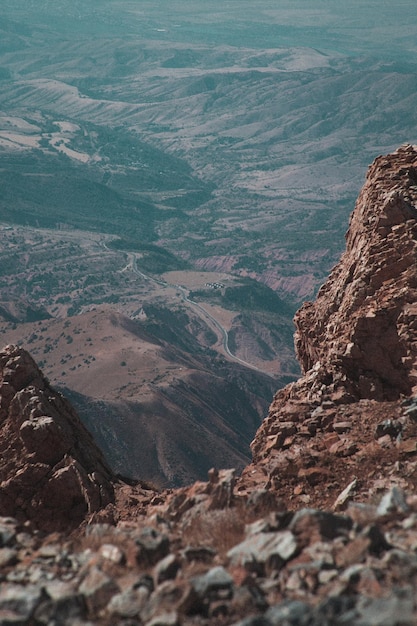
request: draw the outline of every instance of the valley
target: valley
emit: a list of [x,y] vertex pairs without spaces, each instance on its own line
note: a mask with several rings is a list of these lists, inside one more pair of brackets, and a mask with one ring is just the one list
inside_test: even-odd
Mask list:
[[[70,398],[116,471],[163,486],[189,483],[197,476],[203,477],[214,463],[219,466],[231,463],[241,469],[250,458],[249,444],[276,388],[295,378],[297,367],[290,368],[291,352],[278,332],[275,339],[290,359],[278,361],[271,350],[265,355],[262,349],[262,335],[270,332],[265,321],[255,334],[250,348],[234,349],[241,357],[230,351],[228,336],[240,336],[244,331],[239,312],[217,305],[199,304],[188,297],[193,287],[211,292],[202,280],[223,281],[226,290],[244,288],[242,280],[226,274],[184,271],[151,277],[140,270],[142,260],[146,268],[146,255],[112,249],[109,236],[85,231],[3,226],[0,235],[2,247],[2,285],[0,291],[0,335],[4,344],[13,343],[27,347],[52,383]],[[289,333],[290,319],[287,314],[280,322]]]
[[[293,347],[293,314],[303,301],[312,299],[344,247],[344,233],[367,166],[380,153],[417,140],[416,33],[407,11],[409,2],[375,7],[375,2],[332,6],[324,0],[251,3],[247,1],[175,3],[121,0],[37,2],[3,0],[0,13],[0,331],[4,344],[14,342],[30,350],[53,384],[68,393],[118,470],[124,466],[129,475],[177,485],[205,475],[209,465],[243,467],[249,457],[249,443],[268,407],[274,391],[299,375]],[[146,431],[144,449],[153,450],[139,462],[131,448]]]

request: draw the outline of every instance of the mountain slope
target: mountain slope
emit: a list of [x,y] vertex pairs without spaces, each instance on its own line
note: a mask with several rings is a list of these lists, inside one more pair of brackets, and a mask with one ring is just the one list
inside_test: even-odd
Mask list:
[[233,465],[242,470],[250,459],[249,444],[265,413],[276,386],[292,379],[290,375],[274,378],[226,360],[208,349],[204,349],[189,328],[190,320],[187,315],[156,306],[145,308],[149,315],[142,320],[134,320],[104,305],[92,311],[64,319],[46,319],[39,322],[21,324],[3,334],[3,341],[16,342],[29,349],[53,384],[69,397],[105,455],[113,470],[131,478],[147,480],[162,486],[180,486],[204,477],[212,466]]

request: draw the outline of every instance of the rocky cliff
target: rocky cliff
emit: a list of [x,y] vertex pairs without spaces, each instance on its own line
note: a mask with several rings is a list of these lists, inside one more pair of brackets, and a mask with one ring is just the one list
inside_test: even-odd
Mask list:
[[267,415],[252,444],[254,462],[244,473],[242,485],[262,484],[276,491],[294,506],[303,503],[331,505],[341,488],[354,482],[356,495],[368,496],[388,485],[393,474],[405,486],[415,486],[417,479],[416,451],[417,437],[413,395],[417,389],[417,152],[415,147],[405,145],[389,156],[378,157],[370,167],[350,221],[345,252],[318,293],[316,301],[305,303],[295,316],[295,348],[305,376],[277,393]]
[[16,346],[7,346],[0,355],[0,515],[17,517],[22,520],[31,520],[45,529],[73,528],[87,516],[112,502],[114,496],[110,473],[100,452],[68,402],[58,393],[52,389],[29,354]]
[[417,264],[417,154],[413,146],[405,146],[390,156],[377,158],[370,168],[352,216],[346,239],[346,251],[326,282],[320,290],[315,303],[307,303],[298,311],[295,320],[297,330],[295,338],[296,352],[304,373],[314,369],[317,379],[326,379],[325,389],[313,388],[309,396],[319,402],[324,393],[337,394],[339,401],[364,398],[377,400],[396,399],[402,394],[409,395],[417,383]]

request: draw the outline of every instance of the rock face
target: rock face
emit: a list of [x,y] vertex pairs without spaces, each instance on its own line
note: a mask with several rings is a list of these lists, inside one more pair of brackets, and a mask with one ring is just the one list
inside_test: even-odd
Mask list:
[[[369,170],[366,182],[360,194],[350,222],[345,253],[320,291],[315,302],[304,304],[295,317],[297,331],[295,338],[296,352],[304,373],[314,368],[318,379],[333,379],[326,386],[327,390],[350,393],[355,399],[364,398],[380,400],[397,398],[402,394],[409,394],[417,384],[417,153],[413,146],[405,146],[390,156],[377,158]],[[315,397],[320,400],[320,390]]]
[[86,516],[109,504],[113,499],[111,475],[100,452],[68,402],[59,394],[53,391],[28,353],[15,346],[7,346],[0,354],[0,515],[32,520],[44,528],[70,528],[78,524]]
[[406,487],[414,487],[417,481],[417,432],[414,407],[414,395],[417,391],[417,149],[411,146],[403,146],[391,155],[377,158],[371,166],[350,221],[345,252],[318,294],[316,301],[304,304],[295,317],[295,346],[304,374],[302,378],[277,393],[267,415],[252,444],[253,462],[244,472],[238,487],[243,491],[260,485],[275,492],[293,506],[307,503],[319,506],[333,506],[341,492],[350,486],[350,497],[370,497],[394,480]]

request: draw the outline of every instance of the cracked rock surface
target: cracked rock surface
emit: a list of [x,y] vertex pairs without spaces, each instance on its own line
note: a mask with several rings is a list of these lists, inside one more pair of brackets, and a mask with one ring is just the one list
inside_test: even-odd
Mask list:
[[71,406],[62,395],[52,389],[29,354],[18,346],[8,346],[0,352],[0,514],[34,521],[46,528],[55,529],[75,527],[88,515],[109,504],[113,499],[111,476],[103,457]]

